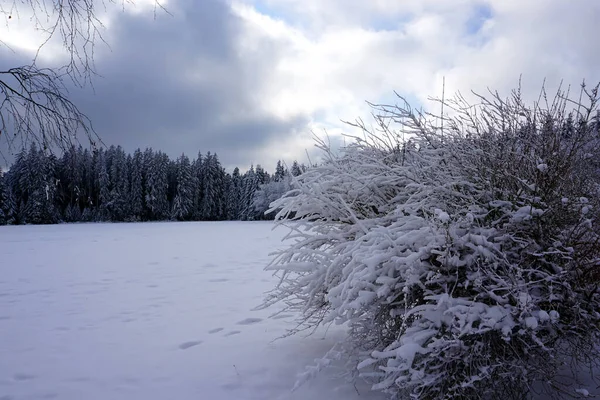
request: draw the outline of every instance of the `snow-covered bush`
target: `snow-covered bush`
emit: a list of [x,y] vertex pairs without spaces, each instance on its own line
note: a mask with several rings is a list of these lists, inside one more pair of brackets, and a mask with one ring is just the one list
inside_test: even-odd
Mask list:
[[544,91],[539,102],[529,109],[517,90],[506,100],[493,93],[471,105],[461,96],[443,102],[446,112],[443,119],[412,110],[406,102],[398,106],[373,106],[378,129],[369,129],[361,122],[353,124],[364,132],[338,156],[320,141],[326,162],[298,177],[298,186],[272,205],[280,223],[291,226],[291,244],[276,254],[270,266],[282,279],[265,301],[264,306],[280,302],[301,315],[297,330],[308,329],[332,322],[348,324],[349,337],[343,346],[359,375],[374,382],[373,388],[400,398],[433,399],[524,398],[534,385],[552,395],[578,395],[573,387],[562,386],[554,376],[568,362],[576,368],[599,360],[597,348],[600,331],[600,160],[599,118],[596,88],[582,91],[589,102],[572,102],[561,92],[548,104]]
[[272,219],[276,213],[276,211],[270,209],[270,204],[283,196],[292,189],[292,178],[294,177],[288,175],[276,181],[274,180],[259,186],[258,190],[254,194],[252,204],[256,213],[264,218]]

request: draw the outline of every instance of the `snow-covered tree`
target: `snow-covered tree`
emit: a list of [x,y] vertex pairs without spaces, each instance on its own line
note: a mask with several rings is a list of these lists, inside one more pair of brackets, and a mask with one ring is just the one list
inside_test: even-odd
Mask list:
[[259,164],[258,163],[255,169],[256,179],[257,186],[258,185],[262,185],[266,184],[270,182],[270,176],[268,172]]
[[168,169],[168,156],[161,152],[157,152],[153,156],[148,169],[146,187],[146,205],[150,213],[150,219],[155,220],[159,220],[166,219],[170,213],[168,200],[167,196],[168,184],[167,167]]
[[96,205],[97,211],[95,216],[98,221],[109,221],[111,216],[111,209],[112,207],[110,189],[110,180],[107,168],[106,153],[103,149],[99,149],[95,155],[95,171],[97,175],[95,180],[97,197]]
[[203,161],[202,178],[203,176],[202,220],[220,220],[224,218],[225,208],[225,172],[220,163],[217,154],[211,154],[209,151]]
[[290,170],[291,175],[295,177],[299,176],[304,172],[306,171],[306,167],[304,165],[300,165],[295,159],[292,164],[292,166]]
[[292,178],[290,175],[279,180],[274,180],[268,183],[261,185],[255,193],[253,200],[253,206],[256,213],[256,219],[274,219],[277,210],[270,210],[270,204],[281,198],[292,189]]
[[64,212],[68,206],[75,204],[79,207],[79,203],[83,186],[82,175],[82,168],[80,159],[82,155],[75,146],[70,146],[63,154],[58,164],[59,186],[59,199],[61,208]]
[[235,167],[231,176],[230,182],[227,193],[227,220],[239,220],[241,217],[242,187],[242,178],[238,167]]
[[281,161],[282,160],[278,160],[276,165],[276,169],[274,174],[273,176],[273,180],[277,182],[284,180],[285,178],[288,174]]
[[[298,186],[272,205],[273,210],[280,208],[276,219],[292,226],[292,243],[277,254],[269,268],[280,275],[280,283],[265,301],[265,307],[282,301],[286,308],[300,313],[298,331],[330,322],[347,323],[349,338],[336,349],[344,352],[357,373],[396,398],[439,399],[525,398],[533,384],[553,395],[576,394],[567,382],[556,379],[557,372],[567,364],[577,366],[599,360],[600,326],[600,171],[593,161],[600,158],[598,88],[586,91],[590,102],[581,105],[559,92],[551,105],[527,107],[516,90],[508,99],[479,97],[474,105],[459,97],[442,103],[451,113],[441,119],[413,111],[406,102],[399,106],[374,106],[379,130],[373,132],[360,122],[355,125],[364,132],[339,155],[320,142],[326,161],[297,177]],[[400,131],[410,139],[402,142]]]
[[127,162],[127,156],[121,146],[111,147],[107,153],[107,170],[109,174],[109,187],[110,219],[113,221],[124,221],[130,213],[129,192],[129,174]]
[[4,173],[0,170],[0,225],[4,225],[7,224],[7,219],[6,214],[7,204],[8,190],[7,186],[5,182],[5,177]]
[[202,219],[203,213],[204,185],[204,173],[203,158],[201,152],[199,151],[196,159],[192,163],[192,174],[194,179],[196,183],[196,189],[194,194],[193,217],[194,220],[198,220]]
[[59,217],[55,205],[55,198],[57,182],[57,178],[55,169],[56,165],[56,158],[53,156],[46,156],[42,150],[38,150],[36,145],[33,143],[27,153],[21,152],[17,158],[16,166],[14,172],[16,180],[14,182],[18,188],[16,192],[17,196],[17,200],[21,205],[18,212],[20,223],[28,223],[39,224],[54,223],[59,221]]
[[182,154],[182,155],[177,162],[177,182],[172,210],[172,218],[179,220],[187,220],[191,218],[193,210],[194,200],[194,193],[196,189],[195,181],[192,172],[190,161],[188,157]]
[[144,208],[143,174],[143,156],[141,151],[139,148],[135,151],[131,160],[130,171],[129,207],[130,212],[129,219],[133,221],[138,221],[142,219]]
[[255,170],[252,165],[251,167],[244,175],[242,179],[242,196],[241,201],[240,216],[242,220],[253,220],[256,214],[254,207],[254,197],[255,193],[258,189],[258,179],[256,175]]
[[84,149],[82,153],[81,160],[81,170],[82,188],[80,198],[80,208],[84,209],[87,208],[95,206],[93,200],[94,198],[94,168],[93,157],[88,149]]

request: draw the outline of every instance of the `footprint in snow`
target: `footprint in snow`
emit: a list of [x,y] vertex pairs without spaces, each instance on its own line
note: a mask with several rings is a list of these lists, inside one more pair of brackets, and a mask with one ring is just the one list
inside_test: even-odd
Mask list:
[[234,335],[241,333],[241,331],[234,330],[229,332],[224,335],[226,337]]
[[218,328],[213,329],[207,332],[210,334],[214,334],[219,332],[223,330],[225,328],[218,327],[220,328]]
[[13,375],[14,380],[19,381],[24,381],[31,380],[35,378],[35,376],[30,374],[24,373],[17,373]]
[[215,279],[210,279],[209,282],[226,282],[230,280],[226,278],[217,278]]
[[239,325],[249,325],[257,323],[262,321],[262,319],[260,318],[247,318],[243,320],[236,323]]
[[203,343],[202,341],[190,341],[182,343],[179,345],[179,349],[184,350],[188,349],[195,346],[199,345]]

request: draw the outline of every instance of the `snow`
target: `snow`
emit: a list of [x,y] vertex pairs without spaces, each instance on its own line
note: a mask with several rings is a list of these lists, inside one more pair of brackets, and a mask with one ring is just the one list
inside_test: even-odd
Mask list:
[[581,389],[576,389],[575,392],[585,397],[588,397],[590,395],[588,390],[579,388]]
[[537,165],[537,169],[542,173],[546,173],[548,169],[548,165],[544,163],[541,163]]
[[341,339],[343,327],[333,326],[308,337],[300,335],[274,341],[295,325],[291,314],[281,314],[270,317],[277,309],[252,311],[263,299],[263,293],[274,286],[276,279],[263,270],[270,259],[268,254],[280,246],[286,229],[272,230],[272,223],[219,222],[202,223],[91,224],[0,227],[0,399],[22,400],[43,398],[100,400],[139,399],[254,399],[371,400],[385,398],[364,385],[355,387],[338,376],[336,367],[327,369],[292,392],[297,377]]

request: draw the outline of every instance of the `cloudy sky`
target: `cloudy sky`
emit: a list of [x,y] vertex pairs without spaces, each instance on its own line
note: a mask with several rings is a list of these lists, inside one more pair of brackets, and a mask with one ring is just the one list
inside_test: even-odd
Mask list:
[[[506,95],[522,75],[526,95],[535,96],[544,78],[551,90],[562,80],[575,86],[584,78],[593,84],[600,80],[600,48],[597,37],[600,20],[600,0],[278,0],[170,0],[162,2],[170,13],[155,13],[148,0],[137,0],[135,6],[106,6],[104,36],[108,45],[99,44],[94,55],[99,76],[93,79],[94,88],[72,89],[71,98],[87,113],[106,144],[122,145],[127,151],[150,146],[172,155],[216,152],[229,171],[236,164],[243,169],[258,162],[272,172],[276,159],[306,161],[306,150],[313,151],[312,132],[320,136],[326,131],[334,138],[347,129],[340,121],[370,116],[364,100],[392,102],[394,89],[415,104],[427,106],[427,97],[441,95],[443,76],[446,82],[446,93],[493,88]],[[24,14],[0,27],[0,65],[22,64],[33,56],[40,37]],[[49,45],[41,52],[39,62],[55,66],[61,63],[60,51]]]

